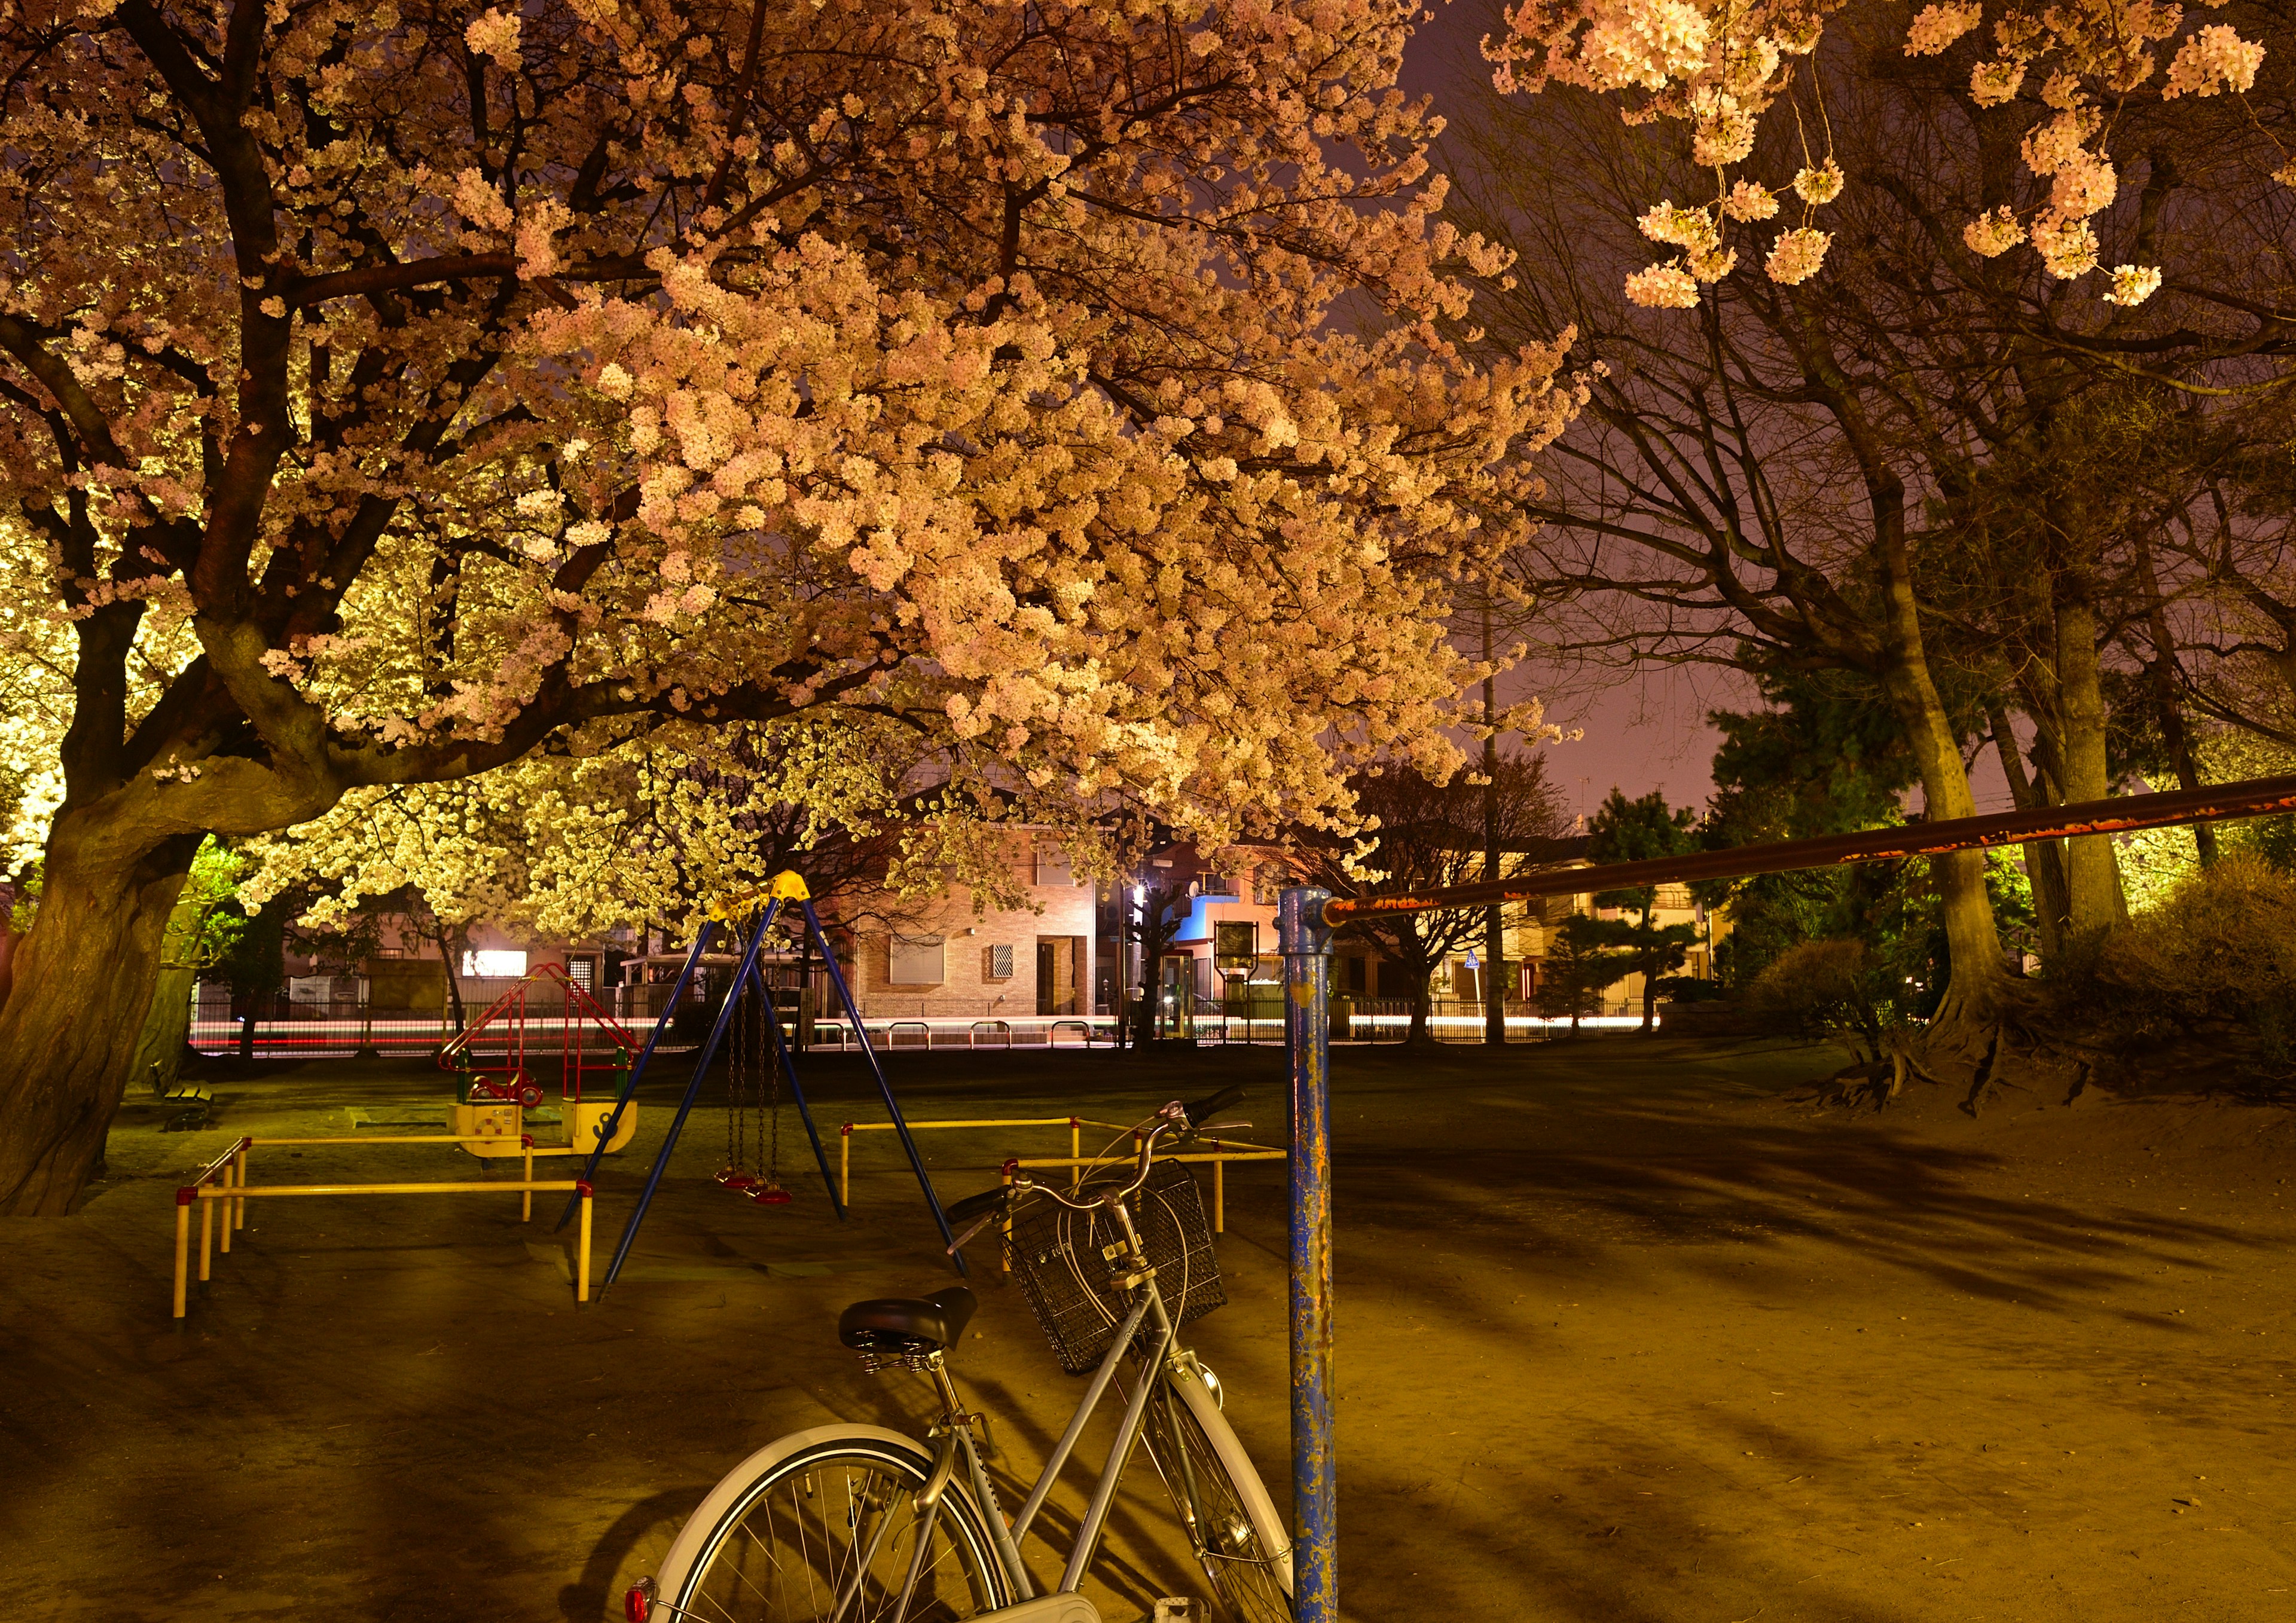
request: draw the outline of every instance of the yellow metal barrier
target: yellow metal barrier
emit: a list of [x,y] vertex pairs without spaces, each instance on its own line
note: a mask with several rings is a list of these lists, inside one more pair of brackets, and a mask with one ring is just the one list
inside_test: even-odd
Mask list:
[[[1249,1161],[1288,1159],[1288,1151],[1248,1145],[1225,1147],[1219,1140],[1203,1140],[1210,1147],[1208,1151],[1156,1156],[1157,1160],[1175,1160],[1184,1163],[1211,1163],[1214,1168],[1213,1232],[1224,1234],[1225,1165],[1232,1161]],[[1085,1168],[1112,1164],[1104,1159],[1092,1162],[1071,1159],[1020,1159],[1006,1163],[1006,1179],[1009,1183],[1011,1170],[1074,1168],[1078,1178]]]
[[[575,1192],[580,1196],[576,1282],[578,1303],[588,1301],[593,1214],[593,1186],[578,1179],[535,1181],[532,1162],[537,1152],[529,1135],[522,1143],[525,1172],[521,1182],[445,1182],[268,1185],[259,1190],[249,1187],[247,1168],[250,1151],[258,1147],[357,1143],[460,1143],[467,1141],[454,1135],[344,1138],[242,1138],[195,1173],[193,1182],[176,1190],[172,1298],[172,1317],[186,1317],[190,1263],[190,1212],[194,1203],[200,1208],[199,1281],[209,1282],[214,1242],[219,1226],[221,1252],[229,1254],[233,1230],[244,1227],[247,1199],[298,1196],[518,1193],[522,1196],[521,1221],[531,1219],[534,1192]],[[224,1204],[221,1224],[216,1222],[216,1202]]]
[[[1025,1127],[1064,1127],[1070,1129],[1072,1163],[1079,1168],[1090,1164],[1081,1158],[1081,1128],[1086,1126],[1109,1127],[1119,1132],[1131,1131],[1131,1125],[1103,1122],[1073,1116],[1055,1118],[1029,1119],[973,1119],[952,1120],[909,1120],[906,1125],[911,1132]],[[857,1132],[896,1130],[893,1123],[857,1123],[849,1121],[840,1125],[840,1202],[850,1210],[850,1157],[851,1135]]]

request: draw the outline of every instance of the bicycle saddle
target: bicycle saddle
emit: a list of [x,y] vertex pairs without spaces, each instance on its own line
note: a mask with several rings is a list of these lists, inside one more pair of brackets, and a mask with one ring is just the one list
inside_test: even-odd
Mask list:
[[920,1299],[878,1299],[854,1303],[840,1314],[838,1329],[840,1341],[855,1350],[900,1353],[950,1348],[956,1343],[977,1307],[977,1299],[964,1286],[950,1286]]

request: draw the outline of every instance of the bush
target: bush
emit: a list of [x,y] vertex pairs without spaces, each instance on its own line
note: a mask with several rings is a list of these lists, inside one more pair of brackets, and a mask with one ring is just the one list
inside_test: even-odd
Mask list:
[[1766,968],[1747,994],[1748,1012],[1768,1025],[1799,1035],[1842,1042],[1867,1062],[1881,1060],[1886,1030],[1903,1022],[1890,968],[1865,943],[1851,938],[1802,942],[1785,950]]
[[2054,1010],[2067,1029],[2102,1045],[2212,1037],[2254,1044],[2259,1062],[2276,1075],[2296,1070],[2296,876],[2254,855],[2240,851],[2184,879],[2154,907],[2122,925],[2077,939],[2046,971]]

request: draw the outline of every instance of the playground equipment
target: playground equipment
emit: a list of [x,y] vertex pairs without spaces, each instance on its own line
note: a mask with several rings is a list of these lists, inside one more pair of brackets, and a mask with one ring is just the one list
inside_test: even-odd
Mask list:
[[[580,1181],[588,1182],[608,1145],[624,1140],[619,1123],[716,933],[729,925],[742,947],[738,968],[696,1059],[695,1068],[605,1273],[601,1294],[617,1279],[656,1193],[705,1076],[743,1002],[764,1005],[762,1022],[767,1044],[798,1107],[824,1181],[840,1221],[847,1212],[829,1170],[826,1155],[759,968],[762,948],[786,905],[794,904],[843,1006],[935,1222],[959,1274],[966,1272],[965,1262],[954,1250],[954,1234],[859,1016],[859,1011],[801,877],[785,870],[760,893],[714,906],[705,918],[664,1009],[622,1083],[619,1096],[598,1127],[598,1142],[589,1151]],[[556,1225],[562,1228],[574,1212],[571,1200]]]
[[186,1316],[190,1274],[190,1212],[195,1204],[201,1211],[197,1278],[203,1286],[210,1281],[213,1256],[231,1254],[234,1232],[245,1229],[247,1199],[346,1195],[387,1196],[488,1193],[521,1194],[521,1221],[531,1220],[533,1193],[567,1191],[580,1208],[575,1273],[577,1303],[589,1300],[593,1190],[587,1181],[570,1179],[536,1181],[531,1168],[536,1150],[529,1136],[518,1149],[525,1159],[525,1175],[520,1182],[418,1182],[249,1185],[249,1165],[252,1152],[259,1148],[313,1145],[450,1143],[469,1147],[470,1139],[455,1134],[379,1137],[264,1138],[242,1137],[198,1170],[191,1183],[176,1190],[171,1316],[179,1321]]
[[[559,963],[537,965],[439,1049],[439,1062],[459,1078],[451,1123],[466,1152],[481,1157],[512,1156],[527,1136],[524,1112],[542,1105],[545,1090],[529,1069],[529,1058],[549,1045],[529,1045],[529,1025],[554,1029],[561,1067],[560,1096],[566,1142],[538,1148],[545,1155],[586,1153],[601,1144],[604,1121],[616,1110],[611,1098],[585,1098],[585,1084],[611,1094],[627,1074],[634,1038]],[[602,1146],[608,1152],[624,1148],[636,1131],[636,1112],[619,1112],[613,1136]],[[529,993],[553,987],[563,995],[554,1010],[529,1010]],[[502,1043],[501,1062],[487,1064],[480,1051]]]
[[[780,1132],[783,1100],[781,1068],[768,1062],[766,1027],[770,1023],[778,1029],[779,1013],[761,980],[755,988],[744,988],[734,1017],[729,1056],[726,1164],[716,1176],[720,1184],[760,1205],[789,1204],[793,1198],[780,1180]],[[750,1150],[753,1119],[757,1149]]]

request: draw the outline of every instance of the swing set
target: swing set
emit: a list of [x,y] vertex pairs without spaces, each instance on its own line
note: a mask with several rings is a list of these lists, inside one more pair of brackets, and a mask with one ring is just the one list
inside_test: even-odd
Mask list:
[[[775,1040],[769,1045],[778,1053],[788,1037],[780,1029],[780,1011],[764,983],[765,967],[760,963],[755,985],[739,988],[740,1008],[736,1010],[730,1038],[726,1165],[716,1176],[716,1182],[760,1205],[788,1205],[794,1198],[781,1182],[781,1135],[783,1078],[780,1066],[768,1061],[767,1026],[773,1027]],[[757,1147],[749,1147],[754,1121]]]
[[[603,1278],[601,1297],[620,1274],[712,1062],[731,1035],[726,1159],[715,1181],[758,1205],[785,1205],[794,1199],[781,1179],[780,1129],[784,1084],[801,1119],[832,1208],[841,1222],[849,1216],[794,1064],[792,1036],[785,1036],[763,962],[765,945],[786,910],[801,915],[803,932],[817,949],[945,1244],[960,1275],[968,1271],[948,1222],[801,877],[785,870],[760,893],[721,903],[710,908],[657,1021],[600,1125],[581,1177],[587,1184],[607,1146],[616,1143],[622,1117],[713,941],[726,930],[740,946],[737,969],[696,1058],[691,1078]],[[578,1205],[570,1200],[557,1225],[562,1230]]]

